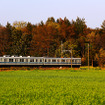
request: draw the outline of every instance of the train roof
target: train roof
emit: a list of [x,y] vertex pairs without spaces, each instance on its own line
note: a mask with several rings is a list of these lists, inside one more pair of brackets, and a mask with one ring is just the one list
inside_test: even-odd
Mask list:
[[[50,59],[71,59],[71,58],[64,58],[52,57],[40,57],[28,56],[21,56],[11,55],[13,56],[7,55],[5,55],[1,57],[0,58],[21,58],[28,59],[26,58],[34,59],[32,58],[37,59],[45,59],[43,58]],[[75,58],[73,56],[72,59],[80,59],[82,58]]]

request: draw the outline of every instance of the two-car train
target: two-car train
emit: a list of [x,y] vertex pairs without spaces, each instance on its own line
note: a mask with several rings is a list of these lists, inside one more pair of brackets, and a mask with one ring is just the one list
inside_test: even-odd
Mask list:
[[80,66],[81,64],[81,58],[58,58],[44,57],[36,57],[26,56],[28,57],[20,56],[9,56],[5,55],[2,57],[0,57],[0,66],[72,66],[70,65],[75,66]]

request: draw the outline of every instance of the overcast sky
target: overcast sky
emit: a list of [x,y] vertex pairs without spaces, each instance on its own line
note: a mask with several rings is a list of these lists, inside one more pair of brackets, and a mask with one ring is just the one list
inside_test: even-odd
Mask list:
[[31,22],[32,24],[36,24],[40,22],[40,21],[44,21],[45,22],[48,18],[49,17],[54,17],[56,19],[61,17],[62,18],[67,17],[71,22],[72,18],[74,20],[76,20],[77,16],[81,18],[85,18],[86,23],[88,27],[93,28],[100,27],[102,23],[105,19],[105,0],[0,0],[0,22],[2,25],[6,25],[7,23],[8,22],[12,24],[15,21],[22,21]]

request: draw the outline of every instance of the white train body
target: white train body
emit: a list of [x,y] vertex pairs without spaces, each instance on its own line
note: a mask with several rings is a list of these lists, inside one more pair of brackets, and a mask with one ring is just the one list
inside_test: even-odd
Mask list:
[[[56,65],[66,65],[64,66],[68,65],[72,65],[71,64],[75,66],[77,65],[80,66],[81,64],[81,58],[71,58],[73,59],[69,58],[57,58],[43,57],[34,57],[26,56],[28,57],[16,56],[2,56],[4,57],[0,57],[0,65],[5,65],[3,66],[10,65],[20,65],[18,66],[25,65],[23,66],[28,65],[26,66],[30,65],[37,66],[38,65],[42,66],[46,65],[50,66],[53,65],[51,66]],[[72,63],[71,61],[72,59]]]

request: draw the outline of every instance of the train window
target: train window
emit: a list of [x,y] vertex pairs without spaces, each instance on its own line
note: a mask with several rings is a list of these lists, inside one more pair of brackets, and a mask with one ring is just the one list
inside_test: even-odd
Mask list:
[[61,60],[61,62],[65,62],[65,60]]
[[4,62],[4,60],[5,59],[1,58],[1,61]]
[[79,60],[79,63],[81,63],[81,60]]
[[18,62],[18,59],[15,59],[15,62]]
[[51,62],[51,59],[48,59],[48,62]]
[[42,62],[42,59],[40,59],[40,62]]
[[72,60],[73,64],[75,61],[76,60]]
[[4,60],[5,59],[1,58],[1,62],[4,62]]
[[24,62],[24,59],[20,59],[20,62]]
[[34,59],[30,59],[30,62],[34,62]]
[[7,62],[7,59],[4,59],[4,62]]
[[58,62],[60,62],[59,58],[57,61]]
[[54,60],[53,58],[52,62],[56,62],[55,58]]
[[66,60],[67,63],[70,63],[70,60]]
[[38,59],[36,59],[36,62],[38,62]]
[[28,62],[28,59],[24,60],[27,62]]
[[9,62],[13,62],[13,59],[9,59]]
[[77,63],[80,63],[80,60],[77,60]]

